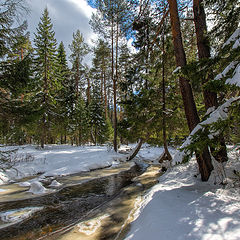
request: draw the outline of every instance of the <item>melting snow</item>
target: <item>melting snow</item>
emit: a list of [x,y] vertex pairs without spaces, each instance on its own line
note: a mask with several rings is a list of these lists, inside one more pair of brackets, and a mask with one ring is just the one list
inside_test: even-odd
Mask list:
[[49,187],[57,187],[63,185],[55,180],[53,180],[51,184],[50,183]]
[[3,222],[8,223],[16,223],[21,221],[29,217],[34,213],[44,208],[42,207],[26,207],[28,208],[23,208],[11,210],[3,212],[0,212],[0,217]]
[[47,192],[48,190],[42,185],[43,184],[37,181],[35,181],[31,183],[29,191],[30,192],[34,194],[42,194]]

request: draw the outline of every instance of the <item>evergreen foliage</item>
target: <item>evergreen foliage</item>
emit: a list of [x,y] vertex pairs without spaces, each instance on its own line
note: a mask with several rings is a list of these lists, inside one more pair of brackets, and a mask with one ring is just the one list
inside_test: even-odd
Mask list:
[[51,129],[53,126],[53,122],[55,117],[57,113],[56,104],[56,93],[60,88],[58,80],[56,76],[57,67],[56,54],[56,47],[57,43],[55,37],[55,35],[49,14],[46,7],[40,20],[35,37],[34,41],[35,45],[35,57],[34,61],[35,83],[35,95],[33,100],[35,105],[38,110],[39,114],[39,119],[38,123],[42,132],[39,133],[42,139],[38,139],[41,141],[41,146],[43,147],[48,138],[51,142]]
[[[234,31],[239,23],[239,4],[235,1],[204,1],[204,7],[214,15],[215,20],[213,28],[206,39],[211,38],[213,57],[197,58],[197,44],[193,18],[192,5],[185,1],[178,1],[179,6],[184,7],[179,12],[183,42],[186,54],[187,65],[175,72],[174,47],[172,40],[168,1],[142,1],[96,0],[87,2],[99,10],[92,16],[90,23],[93,29],[100,36],[92,50],[92,67],[84,65],[84,58],[90,51],[79,29],[74,33],[70,46],[71,54],[68,60],[63,42],[57,46],[53,26],[47,8],[43,13],[34,38],[34,49],[32,48],[26,28],[26,23],[16,24],[17,15],[24,7],[24,1],[4,0],[0,5],[0,117],[1,143],[12,144],[39,143],[43,148],[46,143],[68,143],[80,145],[90,142],[98,145],[112,140],[116,146],[117,140],[126,143],[142,140],[155,145],[170,144],[179,145],[188,135],[188,129],[184,114],[182,96],[177,78],[182,77],[190,81],[200,120],[205,121],[209,116],[204,103],[204,91],[210,91],[217,95],[220,106],[230,98],[239,96],[239,84],[231,84],[230,80],[238,71],[240,63],[238,37],[224,44]],[[203,131],[198,131],[192,138],[192,143],[186,147],[191,152],[202,152],[208,145],[218,151],[220,148],[218,136],[209,137],[213,132],[223,134],[228,143],[238,143],[240,139],[239,120],[239,100],[229,107],[229,118],[206,125]],[[131,36],[136,52],[130,52],[127,41]],[[162,133],[165,129],[165,141]]]

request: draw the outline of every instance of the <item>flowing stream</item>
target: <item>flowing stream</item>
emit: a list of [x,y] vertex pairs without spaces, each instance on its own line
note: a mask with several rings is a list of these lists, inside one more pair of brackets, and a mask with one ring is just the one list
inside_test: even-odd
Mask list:
[[137,212],[141,204],[143,196],[146,190],[155,184],[159,175],[159,166],[149,166],[148,169],[146,164],[124,163],[115,167],[96,170],[91,172],[81,173],[63,177],[58,177],[56,180],[62,185],[55,187],[48,187],[52,179],[45,179],[44,185],[48,190],[46,193],[38,195],[29,192],[29,187],[19,186],[19,184],[10,184],[1,186],[0,199],[0,235],[2,240],[39,239],[80,240],[95,240],[106,239],[113,240],[122,239],[129,228],[131,223],[135,218]]

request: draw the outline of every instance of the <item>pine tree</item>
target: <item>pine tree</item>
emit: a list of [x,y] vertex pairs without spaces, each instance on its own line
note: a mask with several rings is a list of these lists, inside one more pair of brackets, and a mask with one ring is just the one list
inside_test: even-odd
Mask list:
[[66,144],[67,140],[67,128],[73,113],[73,106],[75,102],[74,85],[74,83],[70,77],[70,70],[68,66],[66,54],[63,42],[61,42],[57,50],[57,69],[56,74],[58,77],[59,90],[57,93],[56,98],[57,102],[58,116],[56,120],[57,132],[60,133],[60,142]]
[[[109,1],[101,0],[89,0],[88,2],[99,10],[101,17],[97,16],[96,14],[92,16],[90,23],[95,31],[103,35],[103,37],[109,39],[111,44],[111,76],[113,88],[113,115],[114,137],[113,143],[115,152],[118,149],[117,140],[118,135],[117,130],[117,124],[118,120],[117,111],[117,93],[119,77],[119,50],[121,35],[123,34],[123,30],[126,30],[130,19],[133,17],[130,10],[130,5],[127,1],[113,0]],[[106,28],[106,32],[102,30]],[[104,28],[101,26],[105,26]]]
[[[28,108],[26,107],[27,101],[25,101],[24,96],[30,89],[31,61],[31,45],[29,39],[29,35],[26,31],[27,25],[26,21],[21,24],[18,17],[21,13],[26,13],[27,9],[24,5],[26,1],[4,0],[0,4],[0,80],[0,115],[2,131],[5,143],[9,142],[22,144],[26,139],[21,124],[26,121],[25,114]],[[24,48],[25,52],[22,52]]]
[[85,55],[89,52],[88,47],[88,46],[84,41],[83,35],[81,34],[80,30],[77,30],[76,33],[73,33],[73,38],[72,42],[69,46],[69,47],[71,51],[70,60],[72,64],[72,74],[75,80],[75,88],[76,100],[78,100],[79,96],[81,99],[82,95],[82,92],[84,88],[84,83],[80,81],[82,72],[83,72],[83,64],[82,62]]
[[24,14],[28,11],[27,7],[26,2],[25,0],[2,0],[0,4],[0,55],[0,59],[6,55],[10,50],[11,52],[11,48],[16,42],[16,36],[17,38],[21,35],[22,35],[23,31],[27,29],[27,23],[25,20],[22,24],[18,25],[20,21],[15,21],[19,19],[19,15]]
[[219,50],[221,48],[222,44],[224,44],[234,31],[239,27],[240,17],[240,7],[239,0],[224,1],[222,0],[205,0],[204,4],[209,14],[211,14],[211,19],[214,19],[211,23],[213,26],[210,32],[209,33],[209,37],[211,40],[211,47],[215,47],[215,50]]
[[45,8],[44,12],[40,20],[41,20],[38,26],[34,41],[35,45],[35,66],[36,96],[34,100],[35,105],[39,111],[40,117],[40,123],[39,121],[41,140],[41,147],[43,148],[45,143],[47,142],[47,136],[50,143],[52,141],[51,136],[50,128],[52,127],[52,122],[56,114],[55,95],[59,87],[56,76],[56,47],[57,43],[55,38],[55,34],[53,29],[53,25],[51,22],[47,8]]
[[103,143],[108,140],[110,134],[109,127],[110,127],[107,123],[104,115],[104,106],[102,101],[100,91],[101,93],[100,82],[102,82],[96,79],[94,84],[93,85],[93,89],[91,98],[91,102],[89,106],[89,121],[91,128],[92,135],[94,136],[93,138],[95,145],[98,143]]
[[[182,41],[181,31],[179,18],[177,2],[176,0],[168,0],[170,11],[171,22],[173,42],[174,45],[176,62],[177,66],[182,67],[186,66],[186,57]],[[193,96],[192,88],[188,80],[180,75],[179,82],[183,100],[184,105],[185,113],[190,131],[192,131],[200,121],[197,111],[195,102]],[[202,180],[207,181],[213,168],[210,155],[207,148],[201,153],[197,153],[197,159]]]
[[[195,24],[197,41],[198,51],[199,60],[205,60],[205,61],[209,60],[211,56],[210,49],[210,45],[209,38],[207,32],[206,16],[205,11],[203,4],[203,1],[198,1],[194,0],[193,2],[194,22]],[[216,108],[218,106],[217,93],[214,91],[208,89],[205,85],[210,81],[213,76],[213,74],[211,70],[210,69],[209,73],[202,77],[202,81],[204,101],[205,107],[207,111],[210,108],[214,107]],[[219,144],[220,148],[221,149],[217,151],[213,148],[211,148],[212,155],[216,158],[217,161],[222,162],[226,161],[228,160],[226,147],[225,142],[223,136],[221,136],[215,139],[218,144]]]
[[94,50],[94,54],[93,65],[95,69],[96,72],[97,70],[100,74],[101,83],[100,86],[101,90],[100,91],[101,97],[101,101],[104,106],[105,116],[106,120],[108,117],[108,99],[107,92],[109,85],[110,78],[109,74],[110,68],[110,49],[107,43],[100,39],[99,39],[97,43],[97,45]]

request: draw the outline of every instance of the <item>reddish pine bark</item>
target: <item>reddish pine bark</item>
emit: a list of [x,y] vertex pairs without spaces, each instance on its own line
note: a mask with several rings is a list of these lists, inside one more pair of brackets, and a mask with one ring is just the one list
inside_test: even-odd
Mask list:
[[[168,0],[170,12],[171,24],[172,33],[175,55],[176,61],[176,65],[182,67],[186,66],[186,57],[185,52],[183,46],[181,32],[178,10],[177,1],[175,0]],[[184,77],[180,77],[179,80],[180,88],[183,100],[184,108],[189,130],[192,131],[195,126],[200,122],[195,103],[191,86],[188,80]],[[207,181],[210,175],[213,168],[210,155],[207,148],[200,154],[196,153],[197,160],[202,181]]]
[[[210,52],[210,45],[209,40],[207,34],[207,30],[206,17],[204,8],[203,4],[203,0],[193,0],[193,4],[194,20],[195,27],[197,40],[198,53],[199,59],[209,59],[211,55]],[[216,140],[218,140],[221,147],[219,151],[218,149],[217,151],[213,148],[211,148],[212,155],[216,158],[217,161],[222,162],[226,161],[228,160],[226,147],[224,138],[225,137],[221,136]],[[206,110],[211,107],[216,107],[218,106],[217,95],[216,93],[206,89],[203,89],[203,93],[205,106]],[[212,74],[211,71],[207,77],[202,79],[202,85],[203,85],[207,82],[212,79]]]

